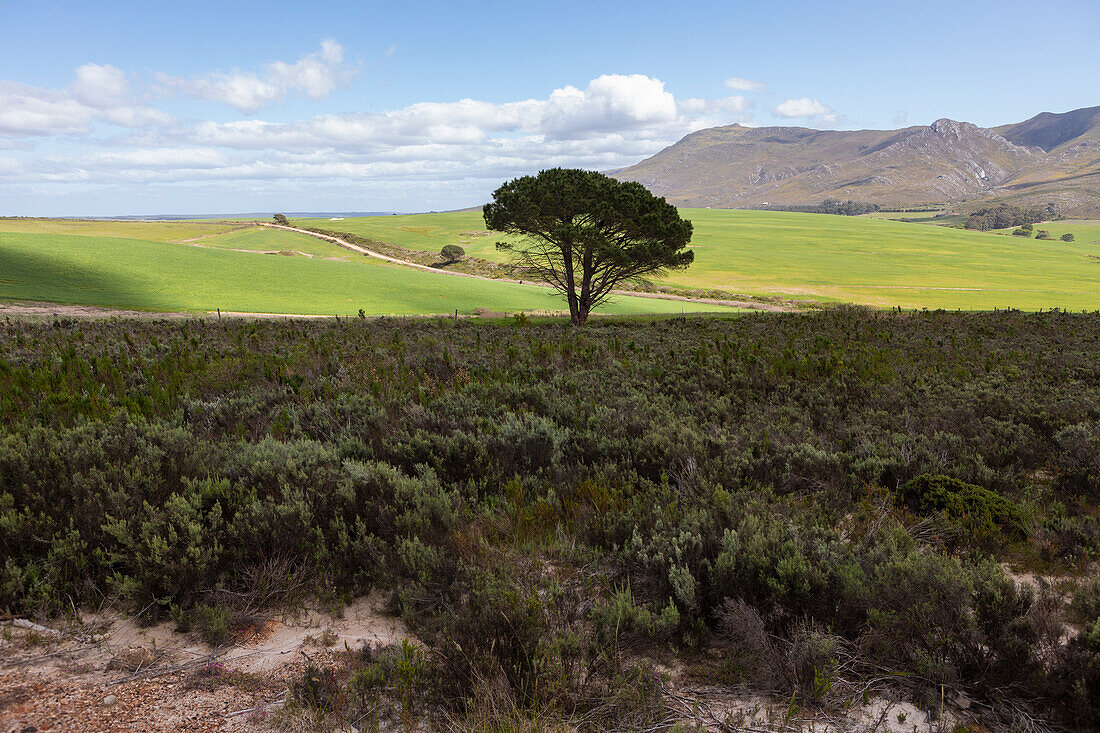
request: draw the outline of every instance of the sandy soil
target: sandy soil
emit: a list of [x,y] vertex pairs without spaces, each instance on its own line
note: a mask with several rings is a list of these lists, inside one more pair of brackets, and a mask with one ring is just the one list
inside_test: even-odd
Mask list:
[[[315,610],[274,618],[231,646],[215,650],[188,635],[177,633],[171,623],[142,628],[116,613],[91,614],[57,633],[6,625],[0,645],[0,733],[34,733],[38,731],[267,731],[264,719],[285,697],[292,680],[301,674],[309,659],[331,663],[346,648],[355,650],[366,644],[395,643],[410,635],[399,620],[380,612],[380,598],[372,595],[347,607],[339,617]],[[334,645],[326,647],[321,639],[326,628]]]
[[76,305],[69,305],[40,302],[16,302],[0,301],[0,318],[7,316],[32,317],[97,318],[107,318],[114,317],[160,319],[166,318],[175,319],[196,317],[192,314],[177,312],[151,312]]

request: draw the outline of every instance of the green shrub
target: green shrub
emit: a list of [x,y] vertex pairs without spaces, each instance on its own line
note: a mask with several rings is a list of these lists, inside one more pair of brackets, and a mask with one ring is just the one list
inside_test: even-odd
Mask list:
[[947,476],[924,474],[903,485],[899,492],[899,498],[914,511],[925,516],[940,511],[948,519],[958,524],[964,531],[982,536],[999,533],[1011,538],[1024,538],[1027,534],[1027,518],[1022,509],[1012,501],[992,491]]
[[456,262],[464,257],[466,253],[463,247],[455,244],[449,244],[442,247],[440,254],[444,261],[448,263]]
[[1092,576],[1078,584],[1073,593],[1070,606],[1082,623],[1088,624],[1100,618],[1100,577]]
[[200,605],[195,607],[191,613],[191,619],[190,628],[196,630],[203,639],[212,646],[219,647],[229,641],[233,633],[232,622],[232,614],[227,610],[223,608],[204,605]]

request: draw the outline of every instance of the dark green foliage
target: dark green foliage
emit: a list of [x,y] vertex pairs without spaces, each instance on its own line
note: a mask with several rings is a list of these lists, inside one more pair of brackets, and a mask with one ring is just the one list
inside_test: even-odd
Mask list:
[[1071,242],[1075,241],[1074,233],[1066,233],[1061,235],[1060,240],[1066,242]]
[[1030,237],[1032,230],[1021,227],[1012,231],[1012,236],[1025,237]]
[[441,249],[440,254],[444,261],[449,263],[457,261],[463,258],[466,254],[464,248],[455,244],[448,244]]
[[986,536],[999,531],[1012,538],[1023,538],[1027,533],[1027,518],[1019,506],[997,493],[947,476],[924,474],[906,483],[899,491],[899,498],[913,510],[925,516],[939,511],[950,521],[956,524],[965,532],[981,536]]
[[839,215],[856,216],[879,211],[881,207],[877,204],[857,202],[850,200],[842,201],[834,199],[826,199],[819,205],[768,205],[767,210],[790,211],[808,213],[815,213]]
[[965,224],[966,229],[985,231],[993,229],[1000,229],[1012,227],[1026,227],[1026,231],[1031,232],[1030,225],[1053,217],[1049,207],[1045,208],[1024,208],[1002,204],[996,207],[981,209],[970,214]]
[[286,216],[282,214],[274,214],[273,219],[275,224],[283,226],[289,226],[290,224]]
[[1087,626],[1092,624],[1100,618],[1100,577],[1095,576],[1085,579],[1075,590],[1072,597],[1071,608],[1081,622]]
[[671,269],[687,268],[694,259],[693,251],[685,249],[692,236],[691,222],[681,219],[676,208],[635,182],[622,182],[597,172],[556,168],[507,182],[493,193],[493,202],[484,206],[486,229],[523,236],[520,243],[497,243],[497,249],[513,253],[516,266],[535,278],[547,283],[567,297],[572,323],[580,325],[586,322],[590,310],[606,300],[621,282],[640,280]]
[[1053,238],[1050,234],[1048,230],[1038,230],[1035,235],[1035,239],[1040,240],[1052,240]]

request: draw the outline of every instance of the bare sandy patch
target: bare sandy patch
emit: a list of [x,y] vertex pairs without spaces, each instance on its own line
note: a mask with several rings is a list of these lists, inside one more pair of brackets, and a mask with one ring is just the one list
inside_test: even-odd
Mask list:
[[311,660],[331,664],[342,650],[395,643],[410,636],[402,621],[382,611],[382,597],[374,595],[356,600],[338,615],[314,608],[277,615],[232,644],[216,650],[166,623],[141,628],[130,618],[114,612],[90,614],[67,626],[44,627],[44,631],[7,623],[0,645],[0,733],[39,731],[154,731],[267,730],[265,715],[284,701],[291,684]]

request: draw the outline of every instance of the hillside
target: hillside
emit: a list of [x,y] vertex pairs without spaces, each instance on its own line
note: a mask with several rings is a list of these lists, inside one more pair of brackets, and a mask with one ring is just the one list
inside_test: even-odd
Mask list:
[[[1012,307],[1034,310],[1053,307],[1093,310],[1100,306],[1100,253],[1095,242],[1100,238],[1092,224],[1067,221],[1047,228],[1060,234],[1075,232],[1076,242],[1046,241],[856,217],[770,211],[741,211],[714,209],[680,209],[681,215],[693,222],[695,261],[686,271],[670,273],[656,284],[683,290],[718,290],[737,294],[799,300],[842,301],[885,307],[986,309]],[[480,212],[447,213],[355,218],[331,223],[321,220],[294,220],[299,226],[339,226],[340,230],[426,252],[437,252],[446,244],[460,244],[471,256],[500,262],[508,257],[494,248],[499,236],[486,234]]]
[[818,203],[826,198],[850,199],[890,207],[944,203],[976,206],[979,202],[1004,201],[1019,204],[1056,204],[1064,215],[1085,216],[1100,213],[1100,106],[1060,114],[1044,113],[1020,123],[991,129],[943,118],[928,126],[915,126],[897,130],[822,131],[796,127],[749,127],[734,125],[700,130],[638,164],[612,173],[617,179],[638,181],[657,194],[683,206],[739,208]]
[[[564,302],[546,287],[451,276],[397,266],[368,258],[306,235],[263,228],[188,223],[70,222],[54,220],[0,220],[0,303],[29,301],[162,312],[233,312],[320,315],[355,315],[360,308],[368,315],[418,315],[447,313],[561,311]],[[718,305],[623,296],[600,310],[617,314],[735,311]]]

